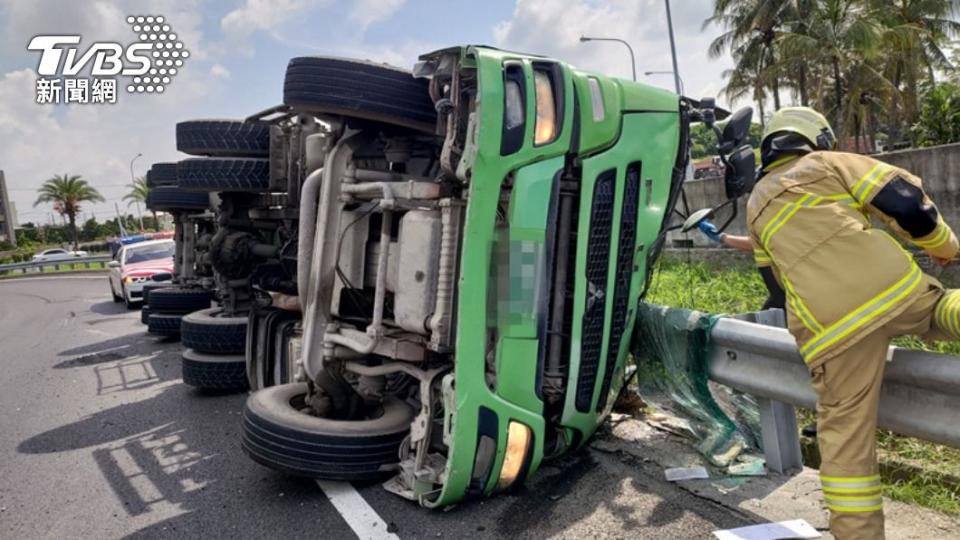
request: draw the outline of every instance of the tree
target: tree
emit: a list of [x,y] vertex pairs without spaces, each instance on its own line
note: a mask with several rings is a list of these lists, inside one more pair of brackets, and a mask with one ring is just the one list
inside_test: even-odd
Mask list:
[[941,83],[925,94],[924,98],[920,105],[920,112],[918,121],[912,126],[911,132],[914,145],[921,147],[960,142],[960,86],[953,83]]
[[80,210],[82,202],[104,202],[105,200],[100,193],[79,175],[64,174],[55,176],[45,181],[38,190],[38,197],[33,206],[37,206],[44,203],[52,203],[54,209],[68,220],[74,249],[78,248],[79,239],[76,224],[76,217]]
[[795,101],[818,109],[830,118],[842,142],[855,141],[858,149],[871,148],[878,137],[901,141],[906,127],[917,123],[923,92],[936,88],[937,77],[959,81],[948,46],[960,34],[960,0],[714,0],[714,13],[703,26],[717,25],[723,32],[711,43],[708,52],[712,58],[729,52],[734,61],[734,68],[724,73],[725,83],[723,94],[730,100],[751,99],[758,104],[762,123],[766,104],[772,97],[774,111],[780,107],[782,90],[792,90]]
[[704,22],[704,28],[713,25],[722,26],[725,31],[712,42],[708,50],[710,58],[718,58],[729,50],[734,58],[735,68],[724,74],[730,80],[727,87],[728,98],[731,94],[743,96],[750,90],[761,104],[767,88],[771,90],[775,111],[781,107],[781,97],[780,86],[783,64],[778,61],[776,38],[785,21],[796,19],[795,11],[799,0],[715,0],[714,14]]
[[[146,201],[150,190],[145,177],[142,176],[135,179],[133,183],[129,185],[131,189],[131,192],[124,196],[122,200],[128,200],[128,208],[131,204],[138,203],[143,203],[146,207]],[[156,211],[151,209],[155,228],[159,229],[158,220]]]
[[900,128],[902,124],[911,125],[917,121],[921,85],[936,85],[936,71],[950,72],[955,69],[943,47],[950,39],[960,34],[960,24],[951,18],[960,10],[960,0],[870,0],[875,12],[886,28],[884,35],[884,55],[887,59],[885,74],[896,90],[891,96],[890,121],[894,138],[899,139],[902,135]]
[[803,27],[803,34],[797,27],[783,34],[779,41],[787,58],[804,60],[821,68],[822,83],[812,100],[814,106],[831,118],[839,137],[856,135],[865,119],[860,105],[872,103],[869,97],[884,93],[890,86],[878,66],[882,28],[873,11],[861,0],[820,0],[812,3],[807,16],[811,22]]

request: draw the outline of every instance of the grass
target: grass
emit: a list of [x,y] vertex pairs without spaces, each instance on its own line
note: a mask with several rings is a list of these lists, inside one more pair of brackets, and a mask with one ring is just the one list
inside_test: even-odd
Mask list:
[[[921,506],[952,515],[960,515],[960,450],[908,437],[899,436],[888,431],[878,430],[878,450],[885,493],[889,498]],[[735,268],[721,268],[701,263],[663,262],[656,269],[647,299],[650,303],[688,308],[714,313],[739,313],[758,310],[766,297],[766,290],[757,272],[751,269]],[[960,342],[927,344],[914,337],[903,337],[894,341],[897,346],[960,355]],[[805,425],[815,420],[813,411],[799,410],[800,424]],[[810,466],[819,466],[818,458],[807,459]],[[816,455],[815,447],[806,449]]]

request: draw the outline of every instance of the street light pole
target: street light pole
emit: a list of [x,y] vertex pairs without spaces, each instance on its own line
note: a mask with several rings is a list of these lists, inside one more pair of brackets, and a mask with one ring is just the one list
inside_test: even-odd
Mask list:
[[[644,74],[645,76],[658,75],[675,75],[674,71],[662,70],[658,70],[654,71],[645,71]],[[677,77],[679,80],[679,88],[678,95],[683,95],[685,92],[685,86],[681,78]]]
[[637,80],[636,69],[636,64],[634,52],[632,48],[628,42],[622,39],[616,38],[592,37],[580,36],[580,42],[597,41],[608,41],[621,43],[626,46],[629,52],[631,60],[632,77],[635,82]]
[[[133,169],[133,165],[136,160],[137,159],[142,156],[142,153],[138,153],[130,162],[130,168],[131,186],[135,188],[135,179]],[[143,221],[142,212],[140,208],[139,201],[135,201],[137,210],[140,224],[141,231],[144,231],[145,229]]]
[[671,51],[673,68],[673,72],[675,80],[675,84],[677,93],[682,95],[680,77],[679,75],[677,58],[671,12],[670,0],[665,0],[666,12],[668,25],[668,29]]

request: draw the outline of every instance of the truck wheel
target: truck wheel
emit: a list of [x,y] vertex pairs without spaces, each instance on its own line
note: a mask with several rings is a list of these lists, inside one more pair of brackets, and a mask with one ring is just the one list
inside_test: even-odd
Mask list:
[[184,160],[178,163],[178,185],[184,189],[199,191],[205,191],[252,192],[261,193],[269,190],[269,160],[254,158],[194,158]]
[[299,57],[289,60],[284,82],[284,104],[311,112],[328,113],[389,123],[431,133],[436,130],[436,111],[429,95],[428,84],[425,79],[415,79],[410,72],[389,66],[368,62],[325,57]]
[[164,187],[176,187],[177,181],[176,163],[154,163],[147,172],[146,177],[147,186],[151,188]]
[[147,325],[149,320],[150,310],[149,306],[144,305],[141,309],[141,323],[145,325]]
[[235,317],[226,316],[220,307],[193,312],[183,317],[181,325],[181,338],[184,346],[200,353],[229,354],[241,354],[245,351],[248,316]]
[[248,388],[245,365],[245,358],[244,354],[234,355],[218,355],[201,353],[190,348],[186,348],[182,355],[182,379],[185,384],[204,390],[223,390],[242,391]]
[[196,311],[209,308],[212,298],[212,294],[209,290],[169,287],[171,288],[157,289],[152,291],[149,298],[149,303],[152,313],[158,313],[182,315]]
[[292,383],[262,389],[250,395],[245,404],[242,419],[242,448],[255,461],[269,468],[292,475],[345,481],[378,479],[396,468],[401,443],[408,434],[415,413],[412,407],[397,398],[389,397],[365,420],[347,421],[322,418],[301,412],[307,391],[307,383]]
[[148,283],[144,285],[143,290],[143,299],[144,305],[149,304],[149,295],[150,291],[165,288],[170,288],[174,286],[172,282],[165,282],[163,283]]
[[161,211],[172,210],[204,210],[211,206],[208,194],[187,191],[174,187],[157,187],[151,189],[147,195],[146,206],[149,210]]
[[151,312],[148,317],[148,332],[156,335],[168,337],[175,337],[180,335],[180,326],[182,315],[176,314],[164,314]]
[[270,131],[269,123],[261,122],[248,122],[233,120],[194,120],[177,123],[176,128],[176,141],[178,150],[190,155],[228,157],[269,157]]

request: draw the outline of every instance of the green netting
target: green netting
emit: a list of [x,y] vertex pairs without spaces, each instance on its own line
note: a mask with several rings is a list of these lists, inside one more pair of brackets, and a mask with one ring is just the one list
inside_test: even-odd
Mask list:
[[752,397],[712,383],[708,380],[707,359],[710,332],[719,317],[691,310],[650,305],[642,302],[638,306],[638,316],[631,351],[637,365],[639,390],[647,402],[665,411],[685,419],[688,425],[684,432],[693,439],[699,451],[716,466],[727,466],[744,451],[759,448],[759,415],[757,405]]

